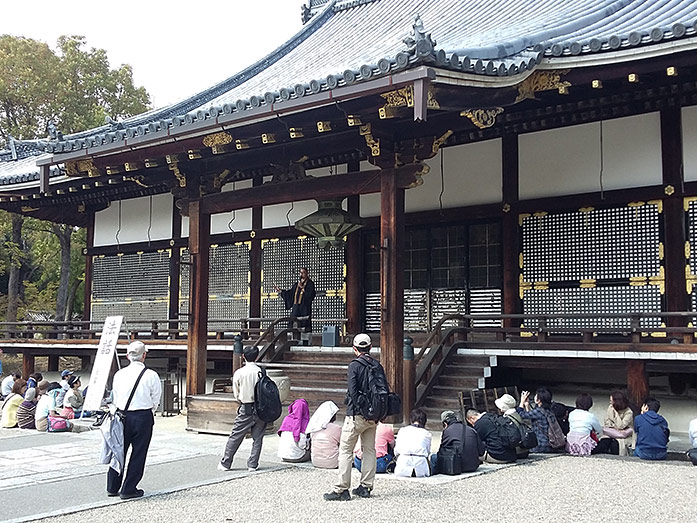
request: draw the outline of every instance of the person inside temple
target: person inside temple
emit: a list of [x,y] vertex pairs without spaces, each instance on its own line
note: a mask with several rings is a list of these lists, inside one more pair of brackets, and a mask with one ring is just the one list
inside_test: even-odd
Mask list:
[[[290,316],[305,319],[297,321],[297,325],[301,332],[302,345],[309,345],[311,340],[312,324],[311,318],[312,312],[312,302],[315,297],[315,287],[314,283],[309,277],[308,269],[304,267],[300,269],[300,279],[290,289],[282,290],[278,286],[274,286],[276,291],[280,293],[284,301],[285,308],[291,310]],[[290,322],[289,328],[293,328],[293,322]]]

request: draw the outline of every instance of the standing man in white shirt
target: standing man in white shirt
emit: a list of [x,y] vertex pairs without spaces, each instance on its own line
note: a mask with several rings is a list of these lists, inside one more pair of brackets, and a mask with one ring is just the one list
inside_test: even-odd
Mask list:
[[237,413],[230,436],[226,445],[223,457],[217,468],[223,471],[231,471],[234,456],[247,433],[251,431],[253,441],[250,455],[247,463],[248,471],[252,472],[257,470],[262,447],[264,433],[267,423],[258,417],[254,409],[255,388],[261,374],[261,369],[255,362],[258,356],[258,348],[253,346],[244,348],[243,357],[245,362],[244,366],[237,370],[233,376],[233,393],[236,400],[241,403]]
[[144,491],[136,487],[142,478],[147,454],[152,435],[154,422],[154,413],[159,403],[161,395],[161,382],[158,374],[144,365],[147,353],[147,349],[141,341],[134,341],[127,347],[127,354],[130,364],[116,373],[113,380],[113,403],[117,409],[124,412],[124,457],[128,452],[128,448],[132,447],[131,455],[125,468],[120,474],[110,467],[107,476],[107,496],[119,496],[123,499],[137,498],[143,496]]

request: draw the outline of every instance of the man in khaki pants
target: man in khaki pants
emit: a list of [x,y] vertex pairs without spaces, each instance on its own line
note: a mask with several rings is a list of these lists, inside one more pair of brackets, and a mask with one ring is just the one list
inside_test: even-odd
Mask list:
[[375,443],[377,421],[365,419],[361,414],[359,398],[368,391],[364,390],[367,385],[366,373],[369,369],[360,359],[366,359],[371,365],[381,365],[369,355],[372,344],[371,338],[366,334],[357,334],[353,341],[353,348],[356,358],[348,366],[348,388],[346,400],[347,408],[346,416],[342,430],[339,448],[339,478],[332,491],[324,494],[324,499],[330,501],[340,500],[347,501],[351,499],[349,492],[354,448],[360,435],[363,456],[362,461],[360,485],[351,492],[355,495],[366,498],[370,497],[376,471],[376,458]]

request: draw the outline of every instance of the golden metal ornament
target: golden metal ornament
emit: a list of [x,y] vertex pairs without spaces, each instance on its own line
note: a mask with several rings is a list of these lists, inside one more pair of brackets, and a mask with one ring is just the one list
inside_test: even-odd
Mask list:
[[670,185],[667,185],[664,190],[665,194],[669,196],[675,193],[675,189],[674,186]]
[[442,146],[453,133],[453,130],[449,129],[442,135],[434,140],[432,148],[432,153],[435,155]]
[[570,70],[560,70],[556,71],[535,71],[518,85],[518,95],[515,100],[514,104],[526,99],[535,99],[535,93],[543,91],[554,90],[563,91],[572,85],[570,82],[562,80],[562,77],[567,74]]
[[209,147],[225,145],[232,143],[233,139],[229,133],[225,132],[221,132],[210,135],[203,138],[202,142],[204,146]]
[[179,184],[179,187],[186,187],[187,183],[186,180],[186,176],[182,173],[181,172],[178,166],[178,163],[174,163],[170,164],[169,168],[173,173]]
[[70,176],[79,176],[79,173],[77,167],[77,162],[65,162],[64,165],[64,169],[67,175]]
[[148,185],[144,183],[144,176],[140,175],[136,176],[128,177],[124,176],[122,181],[131,181],[142,187],[146,188],[150,187]]
[[466,117],[470,119],[474,125],[481,129],[492,127],[496,123],[496,119],[499,114],[503,113],[504,109],[501,107],[494,107],[496,108],[480,109],[468,109],[461,112],[460,116]]
[[[379,95],[387,101],[385,107],[393,108],[398,107],[414,107],[414,92],[413,85],[408,85],[408,86]],[[433,88],[429,86],[427,94],[427,108],[432,109],[440,109],[440,106],[435,97]]]
[[82,172],[87,172],[89,177],[96,177],[101,175],[99,168],[95,165],[92,159],[86,160],[81,160],[77,162],[77,169]]

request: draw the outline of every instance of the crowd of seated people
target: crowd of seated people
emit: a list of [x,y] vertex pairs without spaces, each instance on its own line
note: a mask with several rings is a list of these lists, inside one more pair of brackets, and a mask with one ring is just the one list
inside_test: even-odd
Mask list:
[[[411,412],[409,422],[395,434],[393,425],[378,422],[376,437],[377,473],[392,472],[399,477],[426,477],[436,474],[457,474],[476,471],[481,463],[508,464],[538,453],[566,453],[576,456],[588,456],[597,454],[632,455],[647,460],[661,460],[667,458],[667,446],[670,434],[666,420],[659,414],[660,402],[654,398],[647,398],[641,408],[641,414],[634,417],[626,395],[619,391],[612,392],[603,423],[590,411],[594,401],[589,393],[578,394],[574,409],[553,401],[550,389],[541,386],[533,395],[523,390],[519,402],[508,393],[494,400],[499,412],[482,412],[472,409],[466,410],[464,422],[455,411],[445,411],[440,415],[443,428],[439,450],[431,449],[432,435],[426,428],[427,416],[423,409],[417,408]],[[310,461],[317,468],[336,468],[342,427],[335,423],[338,407],[331,401],[324,402],[310,418],[306,400],[296,400],[289,408],[289,414],[283,421],[279,433],[282,439],[278,455],[285,461]],[[690,423],[689,433],[697,463],[697,418]],[[362,456],[360,438],[354,452],[354,466],[360,471]]]

